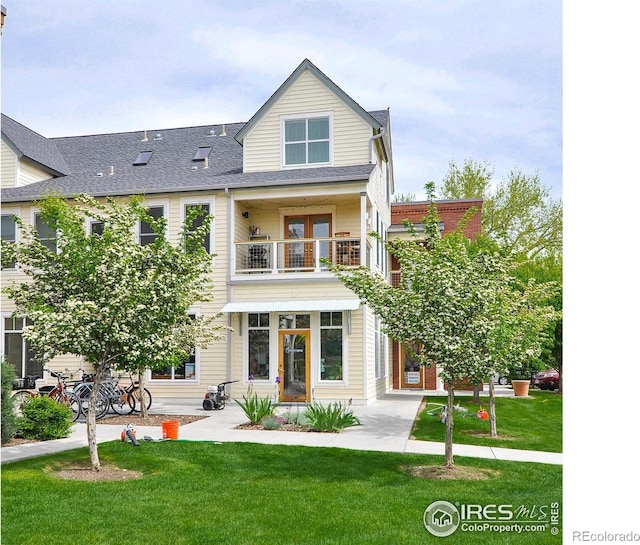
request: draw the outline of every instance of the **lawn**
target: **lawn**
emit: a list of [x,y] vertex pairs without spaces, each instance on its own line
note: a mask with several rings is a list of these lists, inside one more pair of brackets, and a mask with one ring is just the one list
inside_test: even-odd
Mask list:
[[[496,421],[499,438],[493,439],[487,436],[489,429],[489,421],[477,419],[475,415],[480,407],[472,402],[470,396],[456,396],[455,403],[469,410],[466,414],[455,411],[454,416],[454,443],[554,452],[562,452],[562,396],[554,392],[530,390],[530,398],[520,397],[496,397]],[[445,426],[439,422],[439,406],[447,403],[446,397],[428,396],[426,400],[428,404],[415,421],[413,434],[416,439],[442,442],[445,438]],[[488,398],[482,397],[482,407],[488,411]]]
[[86,482],[61,480],[48,471],[66,464],[87,465],[87,448],[2,465],[2,543],[26,545],[48,543],[81,545],[136,543],[162,544],[289,545],[422,544],[426,543],[485,544],[521,543],[542,544],[561,543],[561,537],[550,530],[522,534],[458,530],[449,538],[437,538],[428,533],[422,521],[426,506],[440,499],[456,504],[508,504],[530,508],[562,503],[562,466],[456,457],[456,465],[486,468],[500,472],[488,480],[464,481],[429,480],[411,476],[402,467],[442,463],[443,457],[338,449],[254,444],[175,441],[143,444],[138,448],[118,441],[100,444],[101,463],[142,472],[142,479],[113,482]]

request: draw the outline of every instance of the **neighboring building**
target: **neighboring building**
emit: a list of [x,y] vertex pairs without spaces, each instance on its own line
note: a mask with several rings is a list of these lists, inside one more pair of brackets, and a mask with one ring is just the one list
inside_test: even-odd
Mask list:
[[[435,366],[427,368],[421,366],[412,360],[399,343],[392,341],[392,389],[435,390],[442,391],[446,389],[446,385],[442,381]],[[472,208],[477,211],[469,218],[462,231],[464,236],[472,239],[481,233],[482,200],[435,200],[438,213],[440,232],[445,234],[454,232],[467,212]],[[389,239],[399,237],[407,240],[410,236],[403,224],[404,220],[409,220],[414,226],[418,233],[422,230],[421,219],[425,217],[428,212],[429,202],[392,203],[392,224],[388,231]],[[391,266],[391,281],[394,286],[398,285],[401,273],[400,266],[396,259],[392,255]],[[471,389],[474,385],[464,384],[458,384],[455,389]],[[413,347],[416,352],[418,347]]]
[[[82,191],[97,197],[143,194],[152,213],[167,218],[169,238],[177,240],[180,225],[190,205],[203,205],[215,216],[208,244],[214,260],[213,301],[192,308],[192,313],[224,313],[223,323],[233,327],[225,339],[199,350],[182,366],[148,373],[149,388],[155,396],[182,398],[202,396],[208,385],[227,379],[238,379],[231,392],[234,398],[246,390],[251,380],[258,395],[271,394],[279,387],[281,400],[293,402],[347,400],[366,404],[396,384],[390,343],[381,332],[381,325],[373,312],[320,263],[320,257],[347,265],[366,265],[391,279],[391,269],[387,253],[369,233],[375,231],[386,239],[394,222],[391,209],[403,210],[411,204],[391,205],[394,184],[389,110],[366,111],[310,62],[305,59],[248,122],[48,139],[2,115],[2,238],[12,240],[17,236],[13,214],[36,226],[45,242],[55,249],[55,235],[40,225],[36,200],[54,191],[69,197]],[[12,303],[2,296],[4,354],[23,375],[39,371],[21,337],[22,319],[11,317]],[[76,369],[79,361],[70,357],[58,357],[49,367]],[[22,277],[18,266],[3,270],[3,283]],[[144,224],[136,232],[142,245],[148,239]]]

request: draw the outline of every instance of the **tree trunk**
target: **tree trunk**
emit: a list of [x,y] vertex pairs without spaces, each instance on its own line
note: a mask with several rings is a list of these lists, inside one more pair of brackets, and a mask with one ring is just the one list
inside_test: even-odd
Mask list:
[[489,377],[489,405],[490,427],[490,436],[495,438],[497,435],[496,420],[495,397],[495,386],[493,377]]
[[139,391],[139,395],[138,397],[141,404],[140,413],[142,420],[148,417],[144,387],[144,373],[141,369],[138,372]]
[[473,394],[473,402],[477,404],[481,403],[480,402],[480,384],[476,384],[474,385]]
[[452,384],[450,384],[448,389],[447,410],[445,444],[445,467],[450,468],[454,466],[453,453],[453,429],[454,421],[453,417],[454,409],[454,389]]
[[91,467],[93,471],[100,471],[101,467],[98,453],[96,419],[96,404],[99,394],[99,384],[103,379],[104,373],[102,370],[100,365],[98,365],[96,370],[95,381],[92,386],[88,401],[88,414],[86,415],[87,433],[88,444],[90,456]]

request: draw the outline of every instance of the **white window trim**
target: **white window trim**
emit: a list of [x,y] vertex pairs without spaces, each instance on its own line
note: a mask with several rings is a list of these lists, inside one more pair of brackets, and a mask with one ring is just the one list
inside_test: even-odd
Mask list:
[[[269,314],[269,328],[260,327],[255,329],[268,331],[269,335],[269,358],[270,362],[268,370],[270,376],[265,379],[260,378],[252,380],[255,386],[270,385],[275,384],[275,378],[279,372],[278,364],[279,360],[278,347],[278,327],[275,328],[275,336],[273,324],[277,322],[278,313],[269,312],[265,314]],[[242,346],[243,359],[242,368],[242,385],[249,385],[248,375],[249,357],[249,314],[264,314],[262,312],[247,312],[243,313],[242,334],[243,339]],[[274,359],[274,352],[275,354],[275,362]]]
[[[36,228],[36,216],[38,215],[42,215],[40,208],[36,207],[32,207],[30,215],[31,225],[35,230]],[[58,238],[58,233],[56,229],[56,254],[59,253]]]
[[[333,166],[334,161],[333,146],[334,141],[333,118],[333,111],[326,111],[322,112],[290,114],[280,115],[281,159],[281,169],[290,169],[313,168],[318,167]],[[292,165],[287,165],[285,159],[286,152],[285,141],[285,121],[298,120],[306,120],[314,118],[323,118],[326,117],[329,119],[329,161],[322,163],[308,163]]]
[[[347,320],[347,315],[346,311],[342,311],[342,324],[341,328],[342,332],[342,379],[338,380],[321,379],[321,332],[323,328],[321,325],[321,314],[323,311],[319,311],[316,313],[318,322],[316,327],[317,333],[317,343],[318,347],[317,352],[317,361],[318,361],[316,377],[317,383],[324,386],[329,386],[333,385],[338,386],[346,386],[348,383],[348,343]],[[337,327],[327,327],[323,329],[337,329]],[[334,312],[332,311],[326,311],[327,312]]]
[[[152,201],[144,202],[143,205],[146,208],[163,207],[163,216],[167,222],[165,234],[168,240],[170,234],[169,225],[169,201],[164,200],[162,201]],[[137,243],[140,244],[140,229],[141,221],[137,221],[135,228],[135,235]]]
[[211,224],[209,234],[210,249],[209,252],[212,259],[215,253],[215,238],[214,234],[215,224],[215,218],[213,214],[214,208],[214,199],[200,199],[196,197],[192,198],[184,198],[180,199],[180,225],[183,226],[186,218],[186,206],[191,205],[209,205],[209,213],[211,216]]
[[[146,370],[146,382],[149,384],[159,385],[163,384],[172,385],[195,385],[200,384],[200,378],[201,374],[200,367],[200,360],[201,350],[199,346],[196,346],[194,355],[195,365],[195,376],[192,380],[187,378],[181,379],[177,379],[173,378],[169,379],[156,379],[152,378],[152,370]],[[201,313],[200,308],[189,308],[186,315],[193,315],[197,318]]]
[[[4,209],[3,207],[1,216],[12,216],[21,217],[20,209]],[[17,243],[21,240],[21,232],[17,224],[14,219],[15,227],[15,237],[14,242]],[[19,265],[17,260],[13,267],[9,267],[1,269],[3,273],[8,272],[13,272],[18,271]]]

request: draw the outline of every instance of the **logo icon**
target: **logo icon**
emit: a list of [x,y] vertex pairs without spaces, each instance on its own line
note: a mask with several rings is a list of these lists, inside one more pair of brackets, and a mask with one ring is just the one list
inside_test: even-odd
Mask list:
[[450,535],[457,529],[460,522],[460,514],[457,508],[449,502],[440,500],[431,503],[425,510],[423,519],[425,527],[431,534],[437,537],[445,537]]

